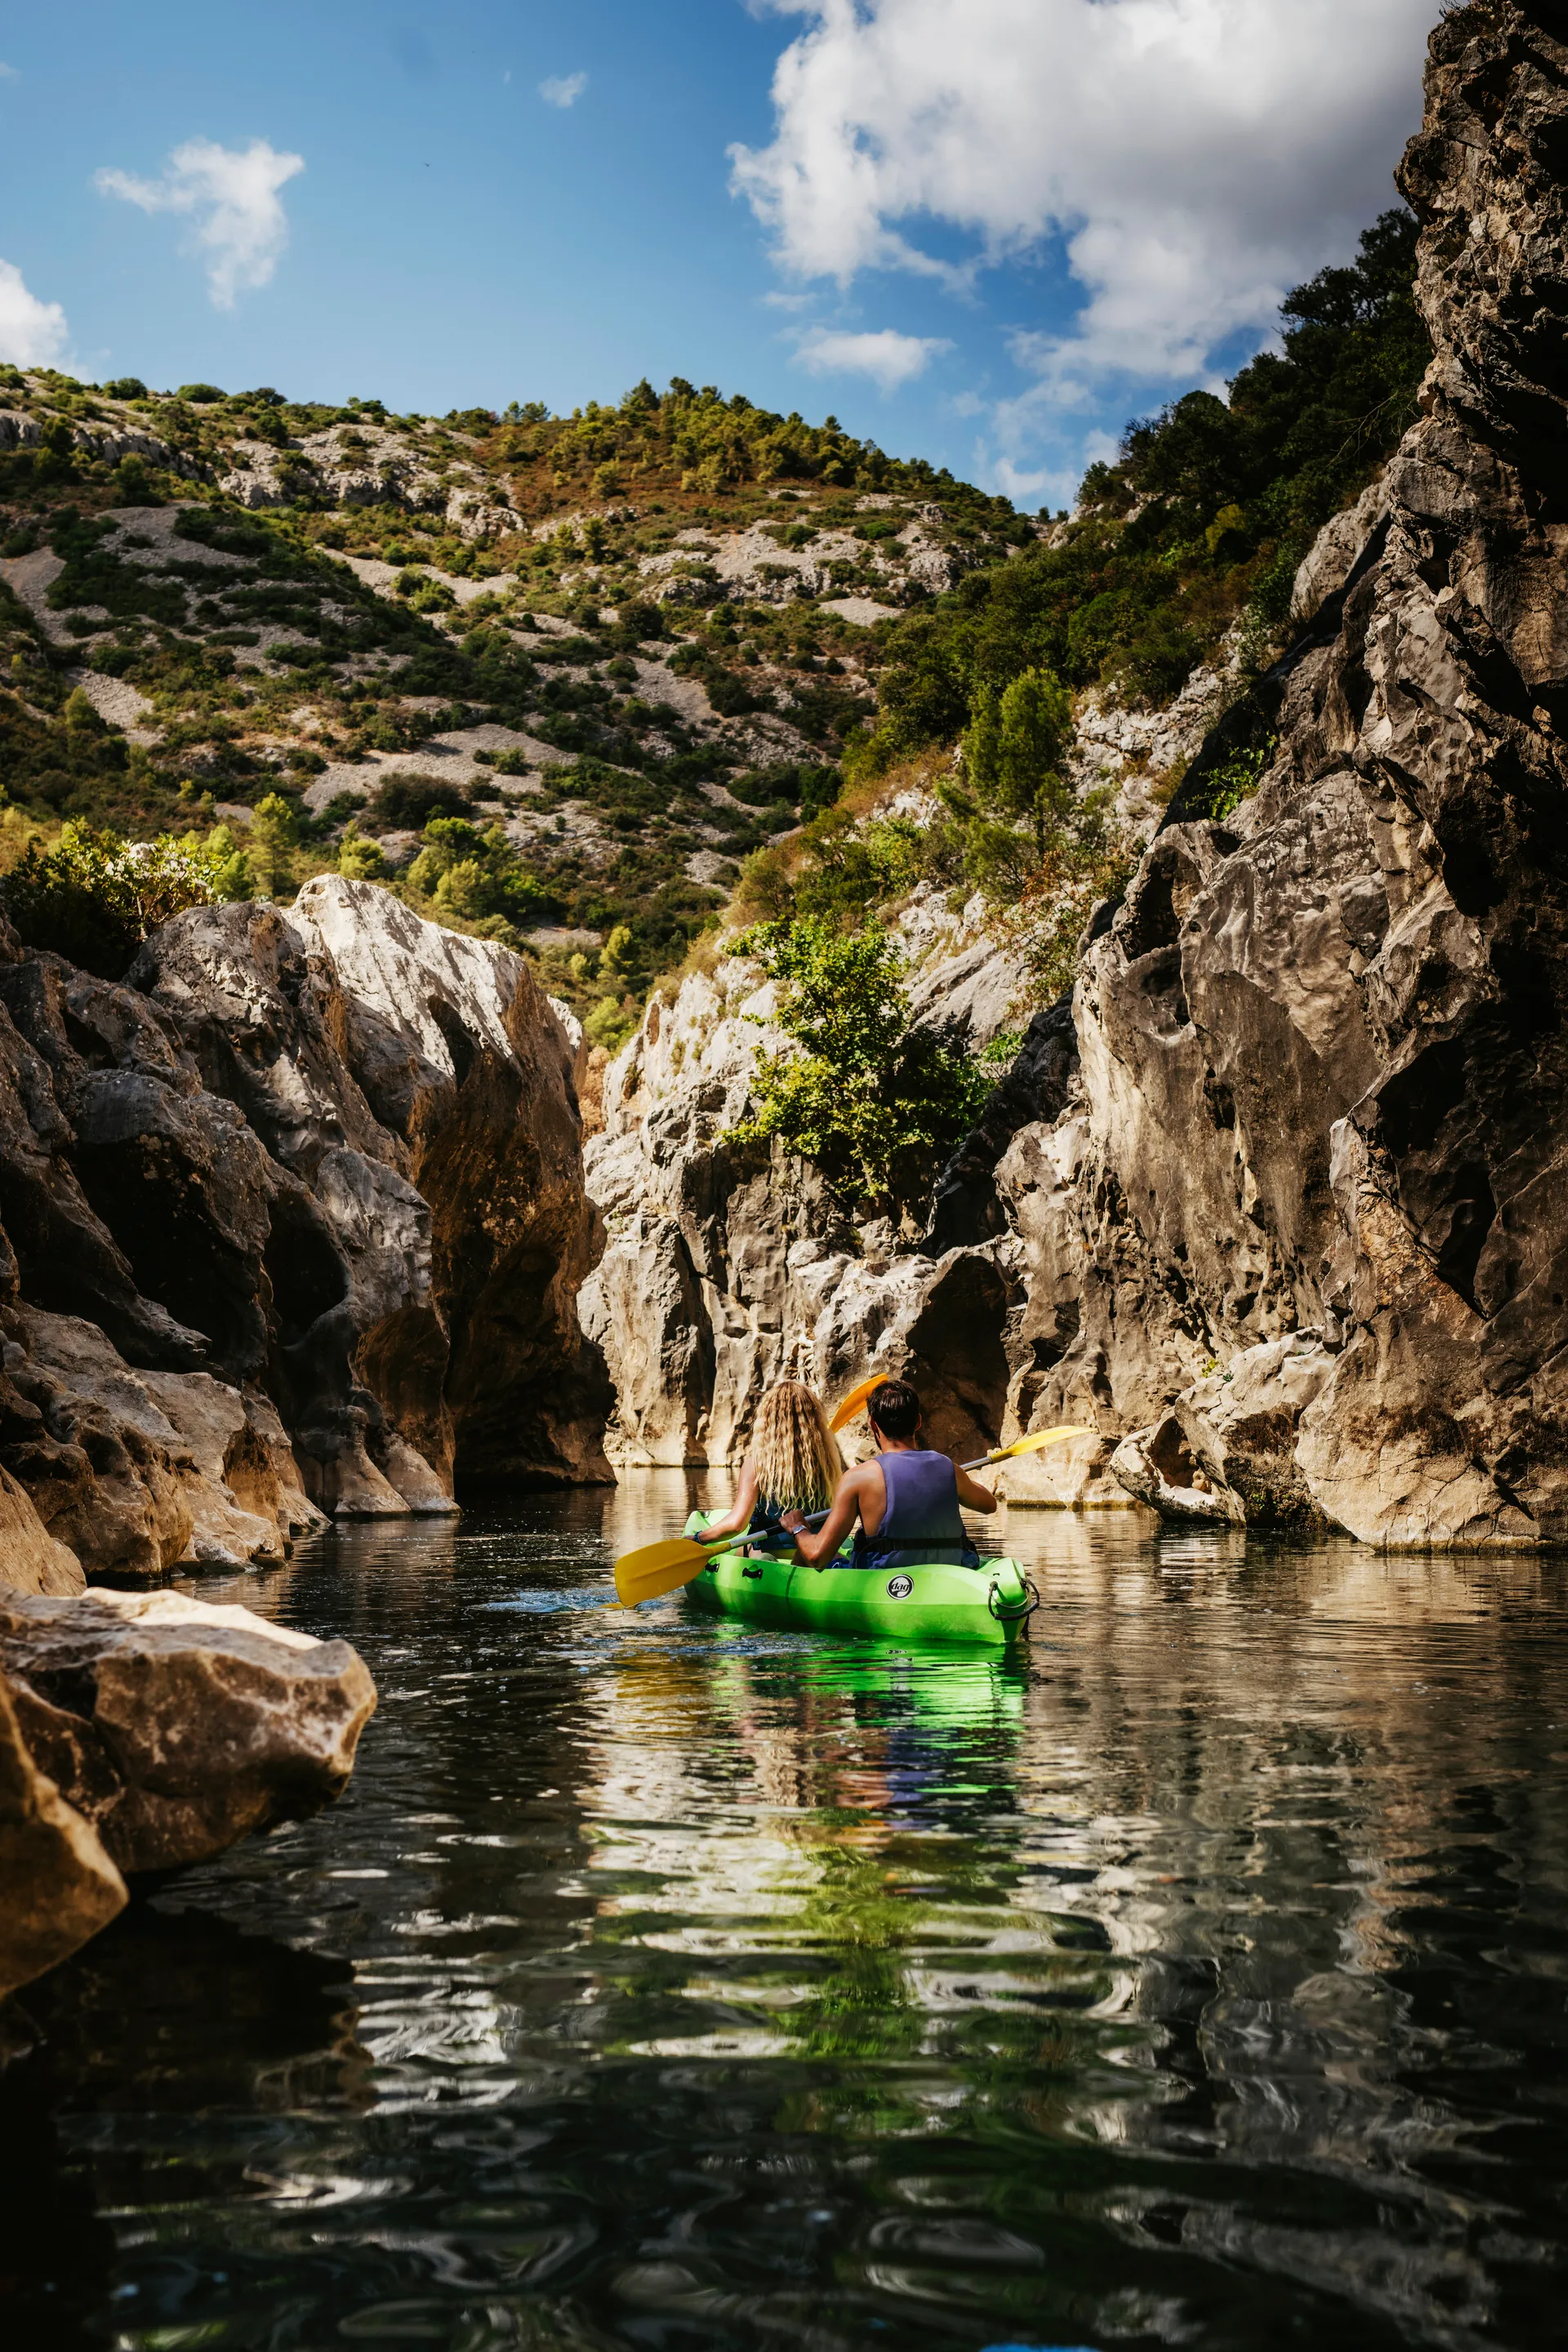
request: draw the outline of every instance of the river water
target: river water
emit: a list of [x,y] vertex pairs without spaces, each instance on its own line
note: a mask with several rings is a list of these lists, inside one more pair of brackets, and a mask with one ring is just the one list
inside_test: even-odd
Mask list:
[[1564,2343],[1568,2093],[1568,1562],[1386,1559],[1350,1546],[1150,1533],[1130,1516],[1015,1512],[1005,1537],[1047,1595],[1020,1664],[737,1630],[660,1602],[631,1617],[607,1605],[613,1552],[676,1527],[703,1482],[653,1473],[612,1494],[542,1498],[438,1528],[349,1529],[304,1548],[285,1571],[191,1588],[358,1644],[382,1692],[344,1801],[191,1874],[25,1998],[44,2047],[0,2075],[0,2331],[10,2348],[77,2347],[707,2352],[707,2347],[1000,2347],[1548,2346]]

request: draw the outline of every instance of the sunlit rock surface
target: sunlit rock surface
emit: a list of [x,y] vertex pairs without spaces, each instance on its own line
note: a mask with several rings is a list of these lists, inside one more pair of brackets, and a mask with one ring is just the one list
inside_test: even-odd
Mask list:
[[123,1878],[89,1820],[64,1799],[53,1780],[39,1767],[21,1730],[11,1689],[0,1679],[0,2000],[69,1955],[122,1909],[129,1896]]
[[[1096,1405],[1113,1428],[1155,1431],[1173,1398],[1201,1418],[1200,1385],[1245,1362],[1275,1493],[1293,1476],[1328,1518],[1376,1544],[1534,1543],[1568,1530],[1568,1007],[1567,603],[1560,482],[1568,387],[1560,321],[1568,295],[1563,181],[1552,161],[1568,121],[1563,49],[1518,7],[1460,10],[1433,35],[1426,127],[1408,150],[1400,182],[1424,224],[1418,290],[1437,351],[1415,425],[1374,490],[1329,528],[1303,568],[1296,605],[1311,630],[1278,672],[1279,750],[1257,794],[1223,824],[1173,825],[1153,845],[1077,992],[1080,1150],[1071,1184],[1036,1191],[1025,1223],[1037,1260],[1079,1260],[1080,1328],[1037,1403],[1038,1414]],[[1257,1381],[1258,1349],[1299,1334],[1314,1359],[1313,1394],[1300,1397],[1298,1356]]]
[[128,1875],[166,1871],[205,1859],[249,1832],[307,1815],[336,1797],[347,1782],[360,1735],[375,1705],[374,1685],[358,1654],[346,1643],[317,1641],[234,1607],[216,1607],[173,1593],[92,1592],[67,1601],[0,1596],[0,1675],[30,1759],[91,1828],[118,1870]]
[[282,1558],[293,1535],[330,1513],[359,1517],[451,1511],[455,1479],[560,1483],[603,1475],[604,1376],[575,1320],[575,1292],[595,1250],[595,1221],[583,1191],[576,1050],[520,956],[422,922],[384,890],[329,877],[308,885],[287,913],[266,904],[191,910],[158,931],[118,985],[0,940],[0,1465],[26,1494],[47,1537],[92,1574],[155,1580],[178,1564],[223,1566]]

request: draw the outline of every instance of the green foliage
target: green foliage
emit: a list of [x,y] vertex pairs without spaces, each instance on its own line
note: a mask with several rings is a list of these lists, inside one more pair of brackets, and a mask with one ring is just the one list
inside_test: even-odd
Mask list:
[[51,849],[34,841],[2,886],[5,910],[22,938],[37,948],[48,949],[104,977],[119,978],[142,942],[165,921],[187,907],[211,905],[243,892],[249,879],[244,858],[236,856],[231,839],[223,828],[204,840],[195,834],[135,843],[70,819]]
[[114,378],[105,383],[101,388],[108,396],[122,400],[131,400],[147,397],[148,388],[141,379],[133,376]]
[[584,1018],[584,1028],[589,1044],[614,1055],[637,1026],[637,1013],[614,996],[605,996],[595,1003]]
[[384,775],[369,802],[368,818],[378,829],[421,830],[435,816],[460,816],[469,805],[466,790],[447,782],[409,772],[392,772]]
[[261,798],[254,807],[247,846],[260,888],[268,895],[275,895],[292,878],[293,855],[300,841],[300,817],[295,804],[275,792]]
[[496,935],[512,938],[516,931],[547,919],[557,908],[549,892],[519,863],[503,826],[496,824],[483,830],[464,818],[436,815],[424,826],[424,845],[406,872],[409,891],[432,901],[435,912],[468,924],[500,924]]
[[797,808],[808,820],[833,807],[842,788],[842,772],[837,768],[808,763],[776,762],[731,779],[728,788],[734,797],[749,805],[775,812],[782,817]]
[[181,386],[174,396],[178,400],[194,404],[206,404],[223,401],[226,396],[221,388],[206,383],[195,383]]
[[845,768],[852,782],[875,777],[926,745],[955,741],[974,719],[983,698],[1031,668],[1048,670],[1070,688],[1110,678],[1156,704],[1168,699],[1246,606],[1271,625],[1285,617],[1293,572],[1318,528],[1370,480],[1414,415],[1415,391],[1431,352],[1413,296],[1415,224],[1407,212],[1391,210],[1363,235],[1355,264],[1324,271],[1286,299],[1282,352],[1261,353],[1231,383],[1228,402],[1197,390],[1129,428],[1118,461],[1089,469],[1075,520],[1003,563],[972,572],[942,599],[887,625],[878,721],[847,744]]
[[347,878],[368,881],[380,881],[385,877],[387,870],[385,859],[378,843],[359,832],[356,823],[351,821],[339,839],[337,862],[339,874]]
[[873,923],[846,933],[821,916],[757,926],[735,938],[728,951],[757,957],[780,986],[778,1021],[795,1041],[795,1052],[760,1056],[753,1082],[754,1117],[734,1132],[741,1141],[778,1138],[787,1149],[817,1163],[848,1194],[877,1204],[909,1196],[972,1127],[990,1090],[991,1080],[972,1060],[927,1031],[910,1028],[901,953],[891,937]]
[[1060,771],[1075,735],[1070,697],[1050,671],[1032,667],[1010,680],[999,695],[989,683],[979,688],[973,719],[963,740],[964,784],[943,794],[969,826],[969,867],[977,879],[1012,885],[1022,881],[1046,857],[1047,843],[1071,818],[1075,795]]

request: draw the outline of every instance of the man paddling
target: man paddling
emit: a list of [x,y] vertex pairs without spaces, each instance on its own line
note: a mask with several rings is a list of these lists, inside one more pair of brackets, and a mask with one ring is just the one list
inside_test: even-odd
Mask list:
[[959,1505],[988,1516],[998,1508],[996,1497],[948,1456],[921,1446],[922,1410],[916,1391],[902,1381],[888,1381],[868,1400],[868,1412],[878,1453],[871,1460],[847,1470],[837,1485],[830,1512],[819,1531],[807,1529],[799,1512],[787,1516],[782,1524],[795,1535],[799,1555],[807,1564],[819,1565],[832,1559],[851,1527],[857,1527],[852,1566],[873,1571],[898,1571],[918,1562],[978,1566],[978,1556],[965,1530]]

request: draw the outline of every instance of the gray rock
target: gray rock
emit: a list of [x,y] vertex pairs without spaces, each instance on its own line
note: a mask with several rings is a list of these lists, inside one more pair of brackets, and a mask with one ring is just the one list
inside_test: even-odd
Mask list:
[[95,1832],[118,1870],[128,1876],[168,1871],[207,1858],[247,1832],[310,1814],[342,1792],[376,1697],[371,1676],[350,1644],[319,1642],[233,1607],[215,1607],[173,1593],[93,1592],[72,1600],[0,1598],[0,1667],[29,1757]]

